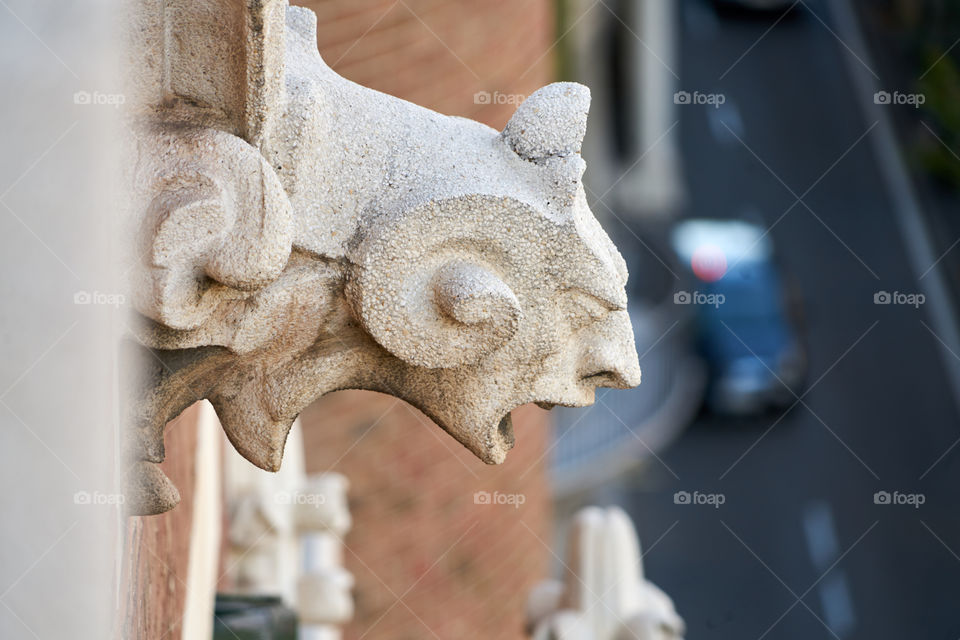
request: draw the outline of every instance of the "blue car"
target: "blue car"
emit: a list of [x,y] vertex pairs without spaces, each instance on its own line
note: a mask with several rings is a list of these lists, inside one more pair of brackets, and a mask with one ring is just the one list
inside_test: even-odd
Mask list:
[[773,249],[769,236],[758,226],[740,221],[714,220],[689,220],[676,226],[672,235],[672,243],[682,263],[688,266],[692,291],[678,291],[674,298],[675,304],[687,304],[693,307],[698,348],[707,365],[709,376],[706,401],[709,408],[718,413],[749,414],[792,404],[800,394],[805,371],[805,360],[799,339],[787,312],[784,287],[773,259]]

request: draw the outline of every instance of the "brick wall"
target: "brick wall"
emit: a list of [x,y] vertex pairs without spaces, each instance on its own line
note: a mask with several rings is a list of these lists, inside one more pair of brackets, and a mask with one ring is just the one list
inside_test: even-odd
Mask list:
[[[293,3],[315,10],[318,17],[318,45],[324,60],[342,75],[356,82],[446,113],[480,120],[499,129],[505,125],[516,105],[507,103],[508,98],[526,95],[552,80],[554,28],[553,0],[298,0]],[[480,91],[499,92],[502,104],[476,104],[473,96]]]
[[126,640],[150,640],[158,638],[181,638],[187,588],[186,583],[190,558],[190,533],[193,520],[194,489],[197,475],[195,467],[199,406],[194,404],[167,425],[165,433],[166,458],[160,467],[180,492],[182,502],[174,509],[161,515],[128,518],[125,523],[123,572],[120,590],[124,597],[121,607],[118,636]]
[[[415,409],[394,398],[365,392],[342,392],[322,398],[302,415],[308,471],[335,469],[347,475],[351,484],[349,494],[354,526],[346,538],[345,563],[355,576],[356,616],[345,637],[374,640],[455,639],[520,638],[523,608],[529,587],[550,572],[549,539],[550,511],[542,459],[546,444],[544,413],[533,406],[514,411],[518,443],[502,466],[485,466]],[[476,491],[524,496],[522,506],[475,504]]]
[[[338,470],[349,478],[354,527],[346,541],[345,562],[356,578],[356,615],[345,636],[369,640],[522,638],[523,606],[530,586],[550,573],[551,556],[544,544],[550,542],[549,490],[544,462],[547,445],[547,414],[532,406],[514,412],[517,444],[503,466],[485,466],[418,411],[391,397],[365,392],[341,392],[321,399],[302,414],[309,471]],[[553,0],[304,0],[296,2],[318,13],[318,46],[325,60],[342,75],[357,82],[446,113],[474,118],[501,129],[515,109],[515,101],[552,80]],[[522,506],[474,504],[476,491],[524,495]],[[474,100],[477,92],[487,92],[490,101]]]

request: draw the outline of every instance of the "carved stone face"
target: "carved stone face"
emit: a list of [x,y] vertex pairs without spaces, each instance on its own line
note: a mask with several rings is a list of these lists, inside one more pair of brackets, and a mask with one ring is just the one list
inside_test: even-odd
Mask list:
[[[418,407],[485,462],[501,463],[514,442],[510,411],[522,404],[581,406],[592,404],[596,386],[630,388],[641,382],[625,294],[627,274],[623,259],[589,210],[580,179],[584,164],[577,153],[586,115],[587,90],[579,85],[557,84],[531,95],[502,134],[472,142],[480,149],[488,145],[503,153],[476,153],[467,186],[478,183],[475,176],[510,172],[512,182],[522,176],[512,193],[475,193],[437,198],[391,215],[384,215],[349,255],[355,266],[347,291],[357,318],[374,339],[401,362],[388,367],[384,389]],[[445,194],[459,187],[444,185]]]
[[[429,213],[418,212],[424,226],[443,227],[446,220],[459,220],[463,235],[454,241],[457,251],[440,250],[427,257],[404,247],[404,258],[395,262],[388,282],[364,272],[350,289],[359,315],[368,331],[402,361],[386,390],[418,407],[485,462],[500,463],[514,443],[510,410],[533,401],[546,408],[556,405],[581,406],[592,404],[596,386],[631,388],[641,380],[624,290],[626,275],[622,259],[587,209],[581,193],[570,219],[559,224],[523,203],[509,200],[444,202],[430,207]],[[514,255],[498,255],[494,230],[509,227]],[[497,216],[499,225],[481,215],[471,225],[462,225],[468,207]],[[372,306],[356,290],[365,285],[383,292]],[[422,241],[420,249],[425,255],[435,249]],[[423,238],[416,224],[411,237]],[[383,248],[377,247],[377,256],[384,258]]]

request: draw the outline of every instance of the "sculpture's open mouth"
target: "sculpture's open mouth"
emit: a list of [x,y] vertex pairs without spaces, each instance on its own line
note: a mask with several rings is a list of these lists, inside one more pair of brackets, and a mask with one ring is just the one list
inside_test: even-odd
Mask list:
[[[480,442],[472,441],[467,441],[458,436],[455,432],[451,432],[455,437],[483,461],[488,464],[499,464],[504,462],[508,451],[514,447],[516,440],[512,415],[514,408],[507,412],[498,422],[495,430],[489,427],[482,436]],[[560,403],[546,402],[533,402],[547,411]]]
[[508,412],[500,421],[498,425],[498,432],[503,443],[508,449],[513,447],[515,443],[515,437],[512,418],[512,413]]
[[499,421],[483,422],[479,429],[461,428],[448,428],[442,423],[437,422],[442,427],[482,461],[487,464],[500,464],[504,462],[509,451],[515,444],[515,435],[512,414],[509,410]]
[[[507,454],[515,445],[515,436],[511,411],[530,402],[547,411],[557,406],[580,408],[595,404],[597,387],[625,387],[633,382],[624,380],[623,376],[612,371],[602,370],[580,377],[575,384],[566,385],[554,391],[542,388],[528,395],[513,398],[492,412],[484,411],[478,415],[469,413],[456,416],[445,416],[434,414],[437,423],[486,464],[499,464],[505,461]],[[498,414],[506,408],[506,413]]]

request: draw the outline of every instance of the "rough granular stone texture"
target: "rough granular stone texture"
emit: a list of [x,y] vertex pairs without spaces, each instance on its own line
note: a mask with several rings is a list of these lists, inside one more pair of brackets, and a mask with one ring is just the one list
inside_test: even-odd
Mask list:
[[[315,398],[337,389],[367,389],[391,394],[413,404],[484,462],[500,464],[515,441],[509,412],[523,404],[582,406],[592,403],[596,386],[631,388],[641,379],[626,303],[626,265],[588,207],[581,180],[585,166],[578,153],[585,127],[590,92],[579,84],[559,83],[540,89],[524,101],[502,133],[471,120],[443,115],[347,81],[329,68],[317,53],[315,14],[276,0],[240,7],[225,0],[169,0],[160,12],[156,1],[144,0],[135,13],[140,35],[138,60],[165,61],[164,87],[140,86],[131,114],[136,137],[130,163],[130,218],[135,222],[134,305],[141,318],[134,336],[156,363],[133,392],[127,453],[149,465],[163,460],[163,425],[200,397],[210,399],[233,446],[252,463],[271,471],[280,467],[286,434],[295,417]],[[161,47],[170,28],[178,34],[177,46]],[[157,487],[169,492],[161,475],[150,474]],[[223,24],[242,24],[240,39]]]

